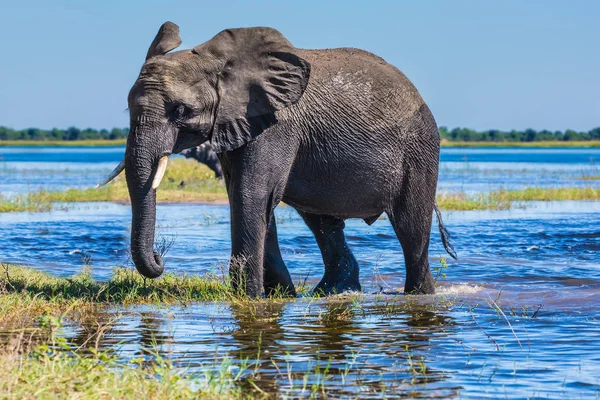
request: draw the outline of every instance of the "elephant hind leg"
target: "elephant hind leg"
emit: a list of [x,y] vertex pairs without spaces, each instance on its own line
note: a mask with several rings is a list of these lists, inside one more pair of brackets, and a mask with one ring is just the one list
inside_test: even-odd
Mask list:
[[267,232],[265,243],[265,247],[263,264],[264,268],[263,281],[266,296],[271,296],[280,295],[292,297],[296,297],[296,291],[288,270],[282,258],[280,248],[278,242],[276,223],[274,214],[272,215],[270,221]]
[[429,264],[428,255],[435,191],[435,185],[432,190],[425,185],[414,185],[396,200],[392,210],[387,213],[403,250],[405,261],[406,271],[405,294],[431,294],[435,292],[434,283]]
[[345,225],[343,220],[335,217],[299,212],[302,217],[315,236],[318,245],[321,251],[325,267],[325,272],[323,278],[315,288],[315,292],[329,295],[349,291],[360,291],[361,287],[359,281],[359,268],[356,260],[346,242],[343,230]]

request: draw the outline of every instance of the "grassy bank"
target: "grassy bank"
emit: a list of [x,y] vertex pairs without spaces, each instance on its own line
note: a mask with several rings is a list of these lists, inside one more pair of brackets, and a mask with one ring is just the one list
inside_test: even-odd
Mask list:
[[126,139],[120,139],[116,140],[74,140],[70,141],[36,140],[6,140],[0,141],[0,147],[6,147],[10,146],[21,147],[105,147],[124,146],[126,142]]
[[519,190],[500,190],[491,192],[487,197],[493,202],[529,201],[555,201],[578,200],[600,200],[600,189],[589,187],[575,187],[573,188],[527,188]]
[[[193,160],[179,159],[171,160],[160,187],[157,191],[157,202],[162,203],[192,203],[227,202],[227,195],[226,190],[222,182],[214,178],[214,174],[208,167]],[[109,184],[97,189],[93,188],[85,189],[71,189],[64,191],[56,191],[52,192],[43,190],[10,198],[4,198],[0,195],[0,212],[40,212],[52,210],[52,203],[93,202],[106,202],[129,203],[129,196],[123,172]]]
[[226,300],[231,297],[229,286],[222,280],[214,276],[180,275],[166,273],[159,279],[145,279],[133,269],[117,267],[108,281],[104,282],[97,281],[92,278],[90,269],[86,267],[76,276],[69,278],[60,278],[26,267],[3,264],[0,270],[0,321],[13,309],[17,309],[14,304],[5,304],[6,297],[17,293],[23,301],[35,305],[38,300],[44,302],[52,310],[56,304],[56,310],[61,310],[64,304],[81,301],[96,304],[118,304],[122,305],[135,304],[178,304],[202,301]]
[[445,147],[449,148],[456,147],[483,147],[506,148],[586,148],[595,148],[600,147],[600,141],[594,140],[588,141],[548,141],[526,142],[493,142],[485,141],[481,142],[449,141],[441,141],[441,147]]

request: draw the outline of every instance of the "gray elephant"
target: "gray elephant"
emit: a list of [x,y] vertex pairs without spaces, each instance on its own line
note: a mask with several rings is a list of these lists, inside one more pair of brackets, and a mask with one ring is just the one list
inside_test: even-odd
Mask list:
[[[166,54],[181,44],[178,26],[168,21],[160,29],[149,49],[139,76],[129,94],[130,128],[124,160],[112,174],[125,170],[132,207],[131,255],[138,271],[149,279],[160,276],[164,269],[163,259],[154,250],[156,191],[166,169],[169,155],[208,141],[221,158],[230,205],[232,250],[229,273],[233,287],[252,297],[279,291],[295,296],[295,288],[280,253],[273,210],[281,200],[297,210],[315,236],[325,265],[324,276],[315,289],[326,294],[360,289],[358,265],[344,238],[344,219],[360,218],[370,225],[383,213],[387,214],[403,249],[406,269],[405,293],[423,294],[434,293],[434,283],[427,258],[438,174],[440,139],[434,117],[414,86],[399,70],[373,54],[354,48],[307,50],[295,48],[277,30],[265,27],[228,29],[195,48]],[[455,257],[450,245],[438,211],[438,220],[444,248]]]
[[223,178],[223,171],[217,153],[214,151],[209,143],[204,143],[198,146],[183,150],[181,153],[183,155],[187,158],[192,158],[206,165],[215,173],[215,177],[219,179]]

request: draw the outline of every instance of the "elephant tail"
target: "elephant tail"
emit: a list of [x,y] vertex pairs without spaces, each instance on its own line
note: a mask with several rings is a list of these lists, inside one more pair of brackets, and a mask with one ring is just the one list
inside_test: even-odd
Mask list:
[[457,261],[457,254],[452,244],[449,242],[450,234],[443,224],[441,213],[438,207],[437,203],[434,203],[434,208],[438,222],[439,229],[443,245],[447,253],[453,258]]

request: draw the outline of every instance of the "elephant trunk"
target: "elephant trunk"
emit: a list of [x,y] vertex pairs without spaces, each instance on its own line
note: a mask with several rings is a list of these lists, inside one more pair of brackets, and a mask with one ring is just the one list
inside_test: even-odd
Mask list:
[[133,261],[138,271],[144,276],[150,278],[156,278],[164,272],[164,265],[161,255],[153,251],[155,235],[156,209],[156,191],[152,186],[154,177],[158,169],[159,159],[169,153],[166,149],[161,151],[162,146],[145,142],[154,135],[147,129],[133,128],[128,138],[125,160],[126,177],[132,209],[131,244],[131,253]]

